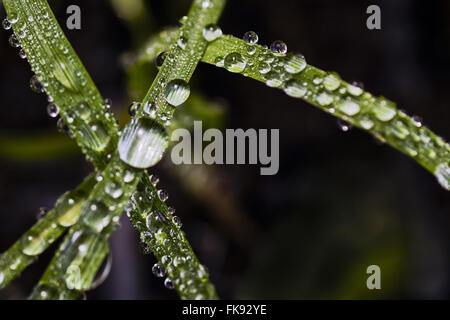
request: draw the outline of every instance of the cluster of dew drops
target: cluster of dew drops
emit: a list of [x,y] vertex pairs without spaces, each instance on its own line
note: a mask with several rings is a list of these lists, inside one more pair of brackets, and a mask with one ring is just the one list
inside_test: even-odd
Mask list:
[[[175,266],[181,264],[182,261],[186,261],[186,257],[178,256],[173,259],[169,256],[164,255],[161,259],[161,263],[155,263],[152,268],[152,273],[158,278],[164,278],[164,286],[169,289],[175,289],[175,280],[168,276],[166,270],[163,265],[170,265],[172,262]],[[146,219],[146,224],[147,230],[155,230],[154,223],[158,221],[163,214],[157,210],[147,214]],[[154,196],[154,192],[146,190],[145,192],[135,191],[132,197],[140,203],[145,202],[144,196],[149,198],[147,199],[151,202]],[[175,215],[175,208],[168,206],[168,215],[175,226],[180,229],[182,226],[182,222],[180,218]],[[148,231],[141,232],[141,240],[142,252],[145,254],[151,254],[151,249],[142,239],[149,237]],[[164,203],[168,200],[169,196],[167,192],[159,188],[156,192],[159,199]],[[159,182],[159,177],[153,174],[149,176],[150,183],[156,188]],[[130,217],[134,205],[130,205],[127,209],[127,215]],[[159,233],[156,230],[156,235]]]

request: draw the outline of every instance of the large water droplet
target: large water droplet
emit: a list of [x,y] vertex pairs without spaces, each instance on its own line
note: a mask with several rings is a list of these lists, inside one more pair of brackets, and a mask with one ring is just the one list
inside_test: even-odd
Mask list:
[[93,200],[85,205],[83,208],[82,216],[84,216],[84,222],[89,226],[95,231],[99,233],[106,227],[110,224],[111,218],[108,209],[105,204],[101,201]]
[[131,117],[134,117],[139,109],[140,109],[141,105],[142,104],[138,102],[134,102],[132,103],[131,103],[128,109],[128,112]]
[[295,80],[291,80],[286,83],[286,86],[284,90],[286,94],[292,97],[299,98],[303,97],[306,94],[307,90],[301,83]]
[[164,51],[160,53],[157,57],[155,61],[155,63],[157,67],[161,67],[163,64],[165,60],[166,59],[168,54],[167,51]]
[[326,106],[330,105],[333,101],[333,97],[326,93],[327,92],[322,92],[316,97],[316,101],[322,106]]
[[243,56],[240,53],[234,52],[227,55],[224,60],[224,66],[228,71],[236,73],[240,73],[243,72],[246,66],[246,61]]
[[381,121],[386,122],[392,120],[396,114],[396,110],[393,108],[387,105],[386,101],[382,101],[382,102],[373,108],[373,112],[376,117],[377,118]]
[[349,116],[352,116],[357,114],[360,110],[360,108],[358,104],[350,100],[345,100],[339,103],[339,109],[344,113]]
[[257,34],[253,31],[249,31],[245,33],[243,37],[244,42],[251,45],[257,44],[257,43],[259,39]]
[[213,41],[222,36],[222,30],[216,25],[212,24],[207,26],[203,29],[203,35],[206,40],[210,42]]
[[160,264],[156,263],[152,268],[152,272],[156,277],[161,278],[165,276],[165,269]]
[[284,56],[287,52],[287,46],[283,41],[279,40],[275,41],[270,45],[270,50],[274,55],[279,56]]
[[441,186],[448,190],[450,190],[450,168],[448,163],[442,163],[437,167],[435,171],[435,175],[437,178],[437,179]]
[[164,282],[164,286],[168,289],[174,289],[175,285],[173,280],[171,278],[167,277]]
[[190,94],[190,88],[189,86],[184,80],[180,79],[174,79],[169,82],[166,86],[164,90],[164,96],[167,102],[173,106],[178,106],[184,103],[188,98]]
[[341,80],[338,74],[334,73],[330,73],[324,78],[323,83],[324,88],[328,90],[329,91],[333,91],[340,87],[341,81]]
[[58,116],[59,114],[59,109],[55,104],[51,103],[47,105],[47,112],[50,117],[54,118]]
[[2,22],[2,27],[6,30],[12,29],[11,28],[11,22],[10,24],[9,20],[5,19]]
[[43,237],[39,234],[32,234],[25,238],[22,244],[22,252],[27,255],[30,256],[35,256],[41,254],[47,247],[47,242],[46,242],[44,237]]
[[280,87],[283,83],[281,76],[278,72],[272,71],[265,76],[266,79],[265,84],[270,87],[276,87],[274,88]]
[[16,47],[20,47],[20,43],[15,34],[12,34],[9,38],[9,44],[13,47],[18,48]]
[[168,146],[169,139],[165,128],[159,123],[152,119],[143,117],[132,121],[125,129],[119,141],[118,148],[121,160],[133,167],[140,168],[147,168],[152,166],[159,162]]
[[307,64],[307,63],[303,55],[299,54],[289,54],[284,64],[284,67],[287,72],[293,74],[297,74],[301,72],[306,68]]

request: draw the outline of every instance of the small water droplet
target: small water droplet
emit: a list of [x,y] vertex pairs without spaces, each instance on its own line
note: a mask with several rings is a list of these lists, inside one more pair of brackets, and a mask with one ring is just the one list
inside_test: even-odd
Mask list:
[[165,268],[160,265],[161,264],[155,263],[152,268],[152,272],[156,277],[160,278],[164,277],[166,273],[165,272]]
[[257,44],[259,39],[258,35],[253,31],[249,31],[245,33],[243,37],[244,42],[251,45]]
[[167,51],[164,51],[160,53],[155,60],[155,63],[157,67],[161,67],[162,66],[164,62],[167,57],[168,54]]
[[413,123],[416,127],[422,127],[422,125],[423,119],[420,117],[418,116],[414,116],[411,118]]
[[20,47],[20,43],[15,34],[12,34],[9,38],[9,44],[13,47],[17,48]]
[[173,219],[174,224],[178,226],[180,228],[182,227],[182,223],[181,219],[177,216],[173,216],[172,221]]
[[36,215],[37,220],[39,220],[48,214],[48,209],[45,207],[40,207],[37,216]]
[[105,108],[109,110],[110,108],[111,110],[112,104],[112,100],[109,98],[107,98],[104,100]]
[[57,127],[59,132],[66,134],[70,137],[73,138],[73,135],[69,128],[65,122],[63,118],[59,118],[57,122]]
[[150,175],[150,177],[149,178],[152,185],[155,186],[157,185],[159,181],[159,177],[155,175]]
[[209,42],[213,41],[222,36],[222,30],[217,25],[211,24],[210,24],[203,29],[203,35],[205,39]]
[[180,36],[178,40],[177,39],[177,44],[180,48],[184,50],[186,47],[188,41],[184,36]]
[[126,170],[124,173],[123,179],[125,183],[129,183],[133,181],[135,176],[134,172],[130,170]]
[[175,285],[173,280],[171,278],[167,277],[164,282],[164,286],[168,289],[174,289]]
[[352,127],[353,126],[349,123],[341,119],[339,119],[338,118],[337,123],[340,129],[344,132],[348,132]]
[[284,56],[287,52],[287,46],[284,42],[280,40],[275,40],[270,46],[270,50],[272,53],[273,54],[277,56]]
[[55,104],[51,103],[47,105],[47,112],[50,117],[55,118],[59,115],[59,109]]
[[243,72],[246,66],[246,61],[243,56],[240,53],[234,52],[227,55],[224,60],[224,66],[228,71],[236,73],[240,73]]
[[26,54],[24,50],[22,49],[20,49],[19,52],[19,56],[21,59],[25,59],[26,58]]
[[134,117],[139,109],[140,109],[141,105],[142,104],[138,102],[134,102],[129,105],[128,112],[131,117]]
[[258,67],[258,72],[261,74],[266,74],[271,71],[271,69],[270,65],[265,62],[261,62]]
[[326,93],[327,92],[322,92],[316,97],[316,101],[322,106],[326,106],[330,105],[333,101],[333,97]]
[[5,19],[2,21],[2,25],[3,29],[7,30],[11,29],[11,24],[9,20]]
[[168,199],[168,193],[163,190],[158,190],[158,195],[161,201],[164,202]]
[[180,79],[174,79],[169,82],[166,86],[164,90],[164,96],[167,102],[173,106],[178,106],[184,103],[188,98],[190,94],[190,87],[184,80]]
[[42,93],[44,91],[43,88],[43,87],[39,81],[36,75],[33,75],[30,80],[30,87],[34,92],[38,93]]

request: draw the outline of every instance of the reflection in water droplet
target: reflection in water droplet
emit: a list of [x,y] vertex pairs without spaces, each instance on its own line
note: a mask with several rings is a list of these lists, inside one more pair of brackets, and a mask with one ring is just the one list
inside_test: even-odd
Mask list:
[[167,149],[169,140],[168,135],[164,127],[156,121],[149,118],[142,117],[134,120],[126,127],[119,141],[118,148],[120,159],[129,165],[136,168],[147,168],[152,166],[159,162]]
[[228,71],[236,73],[240,73],[243,72],[246,66],[246,61],[243,56],[240,53],[234,52],[227,55],[224,60],[224,66]]
[[190,87],[184,80],[180,79],[174,79],[169,82],[166,86],[164,90],[164,96],[167,102],[173,106],[178,106],[184,103],[188,98],[190,94]]

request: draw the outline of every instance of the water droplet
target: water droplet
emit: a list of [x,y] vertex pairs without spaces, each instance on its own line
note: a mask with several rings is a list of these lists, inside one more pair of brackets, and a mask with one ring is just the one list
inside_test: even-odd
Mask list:
[[123,191],[121,187],[118,183],[110,182],[112,183],[108,183],[105,188],[105,192],[111,197],[114,199],[117,199],[121,197],[123,193]]
[[374,125],[373,121],[367,118],[362,118],[364,119],[359,120],[359,125],[360,123],[361,127],[367,130],[370,130]]
[[88,104],[84,102],[80,102],[76,107],[76,111],[77,111],[80,118],[87,121],[88,120],[90,119],[91,114],[91,110]]
[[261,62],[258,67],[258,72],[261,74],[266,74],[271,71],[271,69],[270,65],[265,62]]
[[292,97],[299,98],[303,97],[306,94],[307,90],[301,83],[295,80],[290,80],[286,83],[286,87],[284,90],[286,94]]
[[183,265],[186,261],[186,259],[182,256],[176,256],[174,259],[174,266],[177,267]]
[[26,54],[24,50],[22,49],[20,49],[19,52],[19,56],[21,59],[25,59],[26,58]]
[[359,82],[355,81],[354,81],[349,85],[348,85],[347,89],[349,93],[350,94],[354,96],[360,96],[363,92],[363,84]]
[[333,97],[328,94],[325,92],[321,92],[318,96],[317,94],[316,101],[322,106],[326,106],[330,105],[333,101]]
[[163,190],[158,190],[158,195],[161,201],[165,202],[168,198],[168,193]]
[[287,46],[283,41],[279,40],[275,41],[270,45],[270,50],[274,55],[279,56],[284,56],[287,52]]
[[259,39],[258,35],[253,31],[249,31],[245,33],[243,37],[244,42],[251,45],[257,44]]
[[349,116],[353,116],[357,114],[360,110],[360,108],[358,104],[350,100],[344,100],[339,103],[339,109],[344,113]]
[[266,79],[265,84],[270,87],[276,87],[274,88],[280,87],[283,83],[281,76],[278,72],[270,71],[265,77]]
[[83,207],[81,215],[84,217],[84,222],[94,230],[99,233],[110,224],[111,219],[111,215],[109,213],[108,209],[105,204],[101,201],[97,200],[91,200],[90,204]]
[[155,263],[152,268],[152,272],[156,277],[160,278],[164,277],[166,273],[165,272],[165,268],[160,265],[161,264]]
[[146,218],[146,225],[147,229],[153,233],[156,233],[162,226],[163,228],[163,223],[165,219],[164,215],[161,212],[157,211],[153,211],[148,214]]
[[155,63],[157,67],[161,67],[162,66],[164,62],[167,57],[168,53],[165,51],[164,51],[160,53],[157,57],[155,61]]
[[119,154],[122,161],[133,167],[140,168],[147,168],[152,166],[159,162],[167,149],[169,141],[168,135],[164,127],[156,121],[149,118],[142,117],[142,118],[132,120],[130,124],[125,128],[118,145]]
[[[249,45],[251,46],[247,46],[246,50],[249,55],[254,55],[256,52],[256,47],[254,46]],[[249,66],[254,62],[250,61],[249,64]]]
[[169,82],[166,86],[164,90],[164,96],[167,102],[173,106],[178,106],[184,103],[188,98],[190,94],[190,87],[184,80],[180,79],[174,79]]
[[150,175],[150,177],[149,178],[152,185],[155,186],[157,185],[159,181],[159,177],[155,175]]
[[448,190],[450,190],[450,168],[448,163],[443,163],[438,166],[437,167],[435,171],[435,177],[436,175],[438,181],[442,187]]
[[171,278],[167,277],[164,282],[164,286],[168,289],[174,289],[175,285],[173,280]]
[[9,38],[9,44],[13,47],[17,48],[20,47],[20,43],[15,34],[12,34]]
[[349,131],[352,127],[353,126],[349,123],[341,119],[339,119],[338,118],[337,123],[340,129],[344,132],[345,132]]
[[5,19],[2,22],[2,27],[6,30],[7,30],[11,29],[11,24],[9,20]]
[[420,117],[418,116],[414,116],[411,118],[413,123],[416,127],[422,127],[422,125],[423,119]]
[[209,42],[213,41],[222,36],[222,30],[216,25],[211,24],[211,25],[206,26],[203,30],[203,35],[205,39]]
[[184,36],[180,36],[178,40],[177,39],[177,44],[180,48],[184,50],[186,47],[188,41]]
[[39,234],[32,234],[25,238],[22,244],[23,249],[22,250],[23,253],[28,256],[35,256],[41,254],[47,247],[47,242],[46,242],[44,237],[43,237]]
[[172,221],[173,219],[174,224],[178,226],[180,228],[182,227],[182,223],[181,219],[177,216],[173,216]]
[[135,176],[134,172],[130,170],[126,170],[124,173],[123,179],[125,183],[129,183],[133,181]]
[[383,101],[380,103],[375,107],[372,110],[375,116],[381,121],[386,122],[392,120],[396,114],[396,110],[393,108],[387,105],[386,101]]
[[36,75],[33,75],[30,80],[30,87],[33,91],[37,93],[40,93],[44,92],[43,88]]
[[141,105],[141,104],[142,103],[134,102],[129,105],[128,112],[131,117],[134,117],[139,109],[140,109]]
[[48,214],[48,209],[45,207],[41,207],[40,206],[39,211],[36,217],[38,221],[39,220],[41,219]]
[[340,85],[341,84],[341,80],[338,74],[334,73],[329,73],[324,79],[323,84],[324,88],[329,91],[333,91],[337,89]]
[[105,108],[109,110],[110,108],[111,110],[112,104],[112,100],[109,98],[107,98],[104,100]]
[[289,54],[284,64],[284,69],[285,67],[286,72],[293,74],[297,74],[301,72],[306,68],[307,64],[307,63],[304,56],[300,54]]
[[63,118],[59,118],[57,122],[57,125],[58,131],[64,134],[66,134],[70,137],[73,138],[73,135],[69,128],[65,122]]
[[50,117],[54,118],[58,116],[59,114],[59,109],[55,104],[51,103],[47,105],[47,112]]
[[246,61],[243,56],[240,53],[234,52],[227,55],[224,60],[224,66],[228,71],[236,73],[240,73],[243,72],[246,66]]

